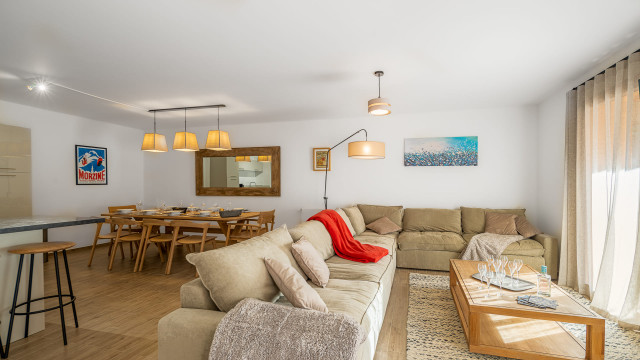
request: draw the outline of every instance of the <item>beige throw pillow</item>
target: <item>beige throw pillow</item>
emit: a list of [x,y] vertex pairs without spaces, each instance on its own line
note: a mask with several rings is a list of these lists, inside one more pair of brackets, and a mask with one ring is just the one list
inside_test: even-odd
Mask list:
[[346,213],[342,209],[338,208],[335,211],[341,216],[348,228],[352,236],[356,235],[355,229],[353,227],[349,218]]
[[304,236],[292,245],[291,251],[296,261],[300,267],[313,283],[318,286],[325,287],[329,281],[330,271],[327,265],[321,255],[309,241]]
[[542,232],[529,222],[524,215],[521,216],[517,216],[515,220],[517,232],[525,238],[530,238]]
[[374,205],[358,204],[357,206],[361,213],[363,217],[365,224],[369,224],[373,222],[378,219],[386,216],[388,218],[398,226],[402,226],[403,210],[403,206],[386,206]]
[[387,217],[382,217],[367,225],[366,224],[366,228],[370,229],[381,235],[383,235],[395,232],[402,230],[402,229]]
[[365,221],[361,212],[358,207],[354,206],[355,207],[343,208],[342,209],[347,215],[354,229],[356,235],[357,235],[365,231],[366,229]]
[[268,272],[277,286],[287,299],[294,307],[315,310],[323,312],[328,312],[327,306],[319,295],[305,280],[300,274],[289,265],[273,259],[265,258],[264,261]]
[[517,215],[504,213],[490,212],[485,212],[485,233],[491,233],[505,235],[518,235],[515,222]]

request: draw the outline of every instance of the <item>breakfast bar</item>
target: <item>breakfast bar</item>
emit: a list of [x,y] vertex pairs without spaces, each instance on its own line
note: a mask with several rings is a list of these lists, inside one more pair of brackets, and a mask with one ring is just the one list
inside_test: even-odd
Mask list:
[[[0,334],[0,338],[5,339],[8,331],[10,314],[18,268],[19,256],[7,252],[8,248],[18,245],[47,241],[49,229],[54,228],[80,225],[104,222],[104,218],[96,217],[53,217],[32,216],[28,217],[0,219]],[[43,258],[41,254],[37,254],[33,264],[32,294],[31,299],[44,296]],[[30,316],[29,335],[45,329],[44,312]],[[27,297],[27,287],[28,278],[26,274],[31,264],[27,261],[23,268],[23,273],[21,279],[18,297],[19,302],[25,301]],[[11,342],[24,338],[25,317],[16,317]],[[41,301],[32,306],[33,311],[44,309],[44,305]]]

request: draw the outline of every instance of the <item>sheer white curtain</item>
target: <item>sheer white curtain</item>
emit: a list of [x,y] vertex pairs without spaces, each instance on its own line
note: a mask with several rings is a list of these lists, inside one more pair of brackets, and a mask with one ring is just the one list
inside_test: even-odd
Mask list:
[[640,213],[640,101],[638,93],[638,80],[640,76],[640,53],[634,53],[624,60],[567,94],[564,211],[559,283],[572,287],[592,299],[592,308],[603,315],[616,320],[623,326],[640,326],[640,239],[639,235]]

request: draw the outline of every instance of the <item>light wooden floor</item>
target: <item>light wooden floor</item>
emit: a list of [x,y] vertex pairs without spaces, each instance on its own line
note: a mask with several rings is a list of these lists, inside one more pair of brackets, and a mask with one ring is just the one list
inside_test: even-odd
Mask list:
[[[112,272],[107,271],[106,246],[97,249],[91,268],[86,266],[89,255],[89,248],[74,250],[68,253],[80,327],[76,329],[73,325],[72,311],[68,305],[65,310],[67,328],[68,346],[63,345],[58,311],[47,312],[45,317],[46,327],[44,331],[11,344],[9,359],[157,359],[157,321],[180,306],[179,289],[182,284],[194,278],[194,267],[185,261],[183,249],[176,253],[171,276],[163,275],[163,266],[154,247],[150,247],[143,273],[132,273],[133,264],[127,251],[127,259],[121,260],[118,254]],[[397,269],[391,295],[376,352],[376,359],[406,359],[406,328],[408,301],[408,273],[413,272],[440,274],[446,273],[401,269]],[[53,260],[44,265],[46,294],[54,294],[56,290]],[[57,300],[49,299],[46,306],[52,306]]]

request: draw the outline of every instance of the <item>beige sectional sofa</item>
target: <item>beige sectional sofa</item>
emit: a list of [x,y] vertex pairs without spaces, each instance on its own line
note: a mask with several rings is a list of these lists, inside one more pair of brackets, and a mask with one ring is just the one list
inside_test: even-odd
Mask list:
[[[330,235],[320,222],[308,221],[288,230],[291,239],[271,239],[270,234],[279,230],[251,239],[230,247],[212,251],[229,251],[234,246],[242,247],[244,260],[275,256],[287,260],[281,253],[290,251],[291,244],[304,236],[323,257],[330,271],[330,280],[324,289],[307,282],[318,292],[330,311],[346,314],[359,321],[366,333],[366,338],[358,353],[358,359],[372,359],[374,354],[392,287],[396,266],[401,267],[436,270],[448,270],[449,259],[458,257],[472,235],[484,231],[484,209],[464,208],[455,210],[433,209],[404,209],[400,206],[386,206],[358,205],[357,207],[345,208],[340,213],[347,222],[355,238],[363,243],[381,246],[389,250],[389,254],[376,263],[359,263],[343,259],[335,255]],[[181,307],[161,319],[158,325],[158,347],[159,359],[207,359],[210,346],[217,326],[226,313],[220,310],[212,299],[212,295],[199,277],[181,286]],[[521,258],[525,263],[537,267],[546,263],[550,271],[557,271],[557,241],[548,235],[538,235],[533,239],[526,239],[511,245],[505,252],[510,258]],[[380,235],[365,228],[368,224],[383,216],[387,217],[402,228],[402,232],[385,235]],[[226,273],[224,266],[218,269],[232,277],[242,269],[243,259],[230,260]],[[259,279],[260,286],[275,286],[270,279]],[[500,210],[524,215],[524,209]],[[278,303],[289,304],[284,297],[279,297]],[[247,291],[247,297],[256,297],[255,292]],[[205,282],[210,281],[205,275],[201,274]],[[255,268],[247,265],[246,272]],[[265,291],[274,291],[272,287]]]

